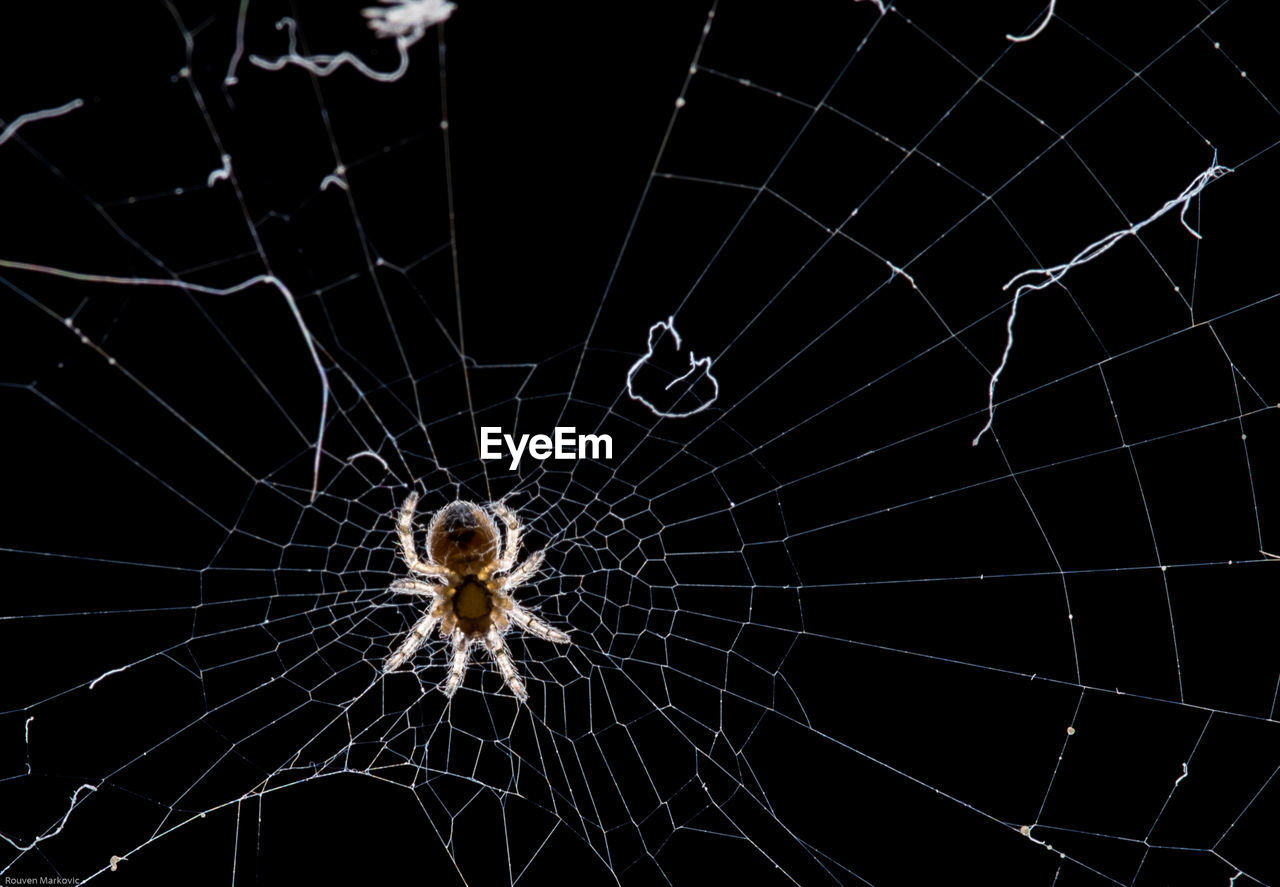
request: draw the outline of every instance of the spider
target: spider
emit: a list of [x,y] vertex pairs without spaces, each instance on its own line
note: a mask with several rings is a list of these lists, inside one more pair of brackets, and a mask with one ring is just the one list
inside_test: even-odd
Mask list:
[[[410,570],[429,581],[408,577],[397,580],[390,586],[394,592],[430,597],[430,604],[383,667],[384,674],[396,670],[410,660],[436,627],[453,643],[453,662],[442,691],[451,698],[463,680],[473,644],[483,643],[512,693],[523,703],[529,697],[524,680],[519,675],[502,637],[511,623],[540,638],[558,644],[570,643],[569,635],[543,621],[510,598],[508,591],[527,583],[542,563],[543,551],[533,553],[517,566],[522,530],[516,514],[503,503],[491,503],[486,510],[471,502],[457,500],[437,510],[431,519],[427,533],[427,560],[420,558],[415,545],[414,515],[419,496],[415,491],[405,499],[399,511],[397,526],[402,557]],[[506,526],[503,539],[490,511]]]

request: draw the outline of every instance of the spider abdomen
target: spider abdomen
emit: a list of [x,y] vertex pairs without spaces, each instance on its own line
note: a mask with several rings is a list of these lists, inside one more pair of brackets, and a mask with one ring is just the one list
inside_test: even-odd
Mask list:
[[433,561],[446,566],[460,574],[469,573],[496,558],[499,541],[497,528],[490,517],[475,503],[458,500],[446,506],[433,518],[428,540],[428,551]]

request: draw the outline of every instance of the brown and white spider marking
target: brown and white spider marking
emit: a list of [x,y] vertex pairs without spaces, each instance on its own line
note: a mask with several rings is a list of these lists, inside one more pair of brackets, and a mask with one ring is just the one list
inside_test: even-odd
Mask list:
[[[394,671],[410,660],[436,627],[453,643],[453,664],[442,691],[452,698],[465,674],[472,644],[483,643],[511,691],[523,703],[529,694],[516,668],[502,637],[511,623],[542,639],[559,644],[570,643],[569,635],[551,626],[515,602],[507,592],[527,583],[542,563],[543,551],[535,552],[517,566],[522,530],[516,514],[503,503],[491,503],[487,510],[471,502],[457,500],[434,512],[427,531],[427,560],[420,559],[415,543],[414,514],[419,494],[411,493],[400,508],[397,526],[402,556],[409,569],[429,581],[406,577],[391,584],[392,591],[429,597],[430,605],[384,665],[383,673]],[[489,511],[506,526],[504,539]]]

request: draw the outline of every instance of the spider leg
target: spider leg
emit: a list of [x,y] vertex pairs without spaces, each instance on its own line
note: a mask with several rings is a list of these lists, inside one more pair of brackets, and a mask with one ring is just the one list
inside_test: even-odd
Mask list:
[[504,503],[498,502],[491,506],[495,514],[502,520],[506,527],[505,545],[497,566],[493,572],[499,574],[509,571],[515,564],[520,544],[522,529],[517,517]]
[[570,638],[568,634],[550,625],[519,605],[515,605],[509,612],[508,618],[523,630],[553,643],[563,644],[570,643]]
[[397,528],[404,561],[411,571],[430,577],[445,577],[449,573],[445,567],[425,561],[419,557],[414,539],[413,516],[419,496],[417,492],[411,492],[404,501],[399,513]]
[[528,693],[524,682],[518,673],[515,665],[503,640],[496,630],[490,630],[485,639],[485,646],[496,664],[501,675],[515,697],[521,702],[527,701]]
[[450,698],[454,695],[464,676],[468,663],[470,643],[462,632],[454,632],[454,656],[450,672],[443,689],[445,695]]
[[389,590],[400,593],[435,597],[444,586],[409,578],[402,578],[392,583]]
[[414,625],[400,646],[386,661],[383,668],[383,673],[388,673],[397,669],[406,662],[411,659],[435,627],[439,620],[438,616],[433,615],[432,611],[428,610]]
[[503,579],[502,585],[503,589],[512,589],[524,584],[536,573],[543,560],[544,552],[540,551],[532,554],[521,564]]

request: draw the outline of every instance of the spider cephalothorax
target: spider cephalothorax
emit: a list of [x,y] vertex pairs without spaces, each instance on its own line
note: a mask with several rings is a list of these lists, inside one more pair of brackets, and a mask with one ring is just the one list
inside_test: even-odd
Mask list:
[[[472,644],[483,642],[512,693],[523,702],[529,693],[512,660],[502,637],[512,622],[527,632],[554,643],[569,643],[569,635],[551,626],[517,604],[506,592],[525,583],[536,573],[544,554],[537,551],[517,566],[522,530],[517,516],[504,503],[492,503],[487,510],[471,502],[457,500],[441,508],[432,516],[427,533],[427,560],[418,557],[413,521],[418,495],[411,492],[400,509],[397,525],[402,556],[410,570],[430,581],[404,577],[391,585],[393,591],[431,597],[430,605],[383,667],[389,673],[409,661],[438,624],[441,636],[451,639],[454,651],[453,664],[443,689],[452,698],[464,675]],[[498,517],[505,526],[505,538],[489,512]]]

